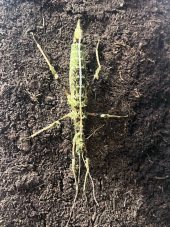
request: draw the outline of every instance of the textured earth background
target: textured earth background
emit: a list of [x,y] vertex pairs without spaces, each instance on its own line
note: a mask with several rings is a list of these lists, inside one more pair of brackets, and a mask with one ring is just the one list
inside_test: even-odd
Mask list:
[[[86,132],[88,152],[91,162],[91,173],[94,180],[99,208],[95,205],[92,194],[91,184],[89,183],[86,191],[87,201],[81,197],[81,191],[69,226],[122,227],[170,227],[170,146],[169,142],[170,128],[170,116],[169,112],[170,102],[170,0],[164,0],[62,0],[0,0],[0,34],[1,118],[0,193],[0,227],[50,227],[65,226],[68,219],[75,193],[74,180],[71,170],[71,151],[73,132],[73,126],[69,120],[62,122],[59,128],[45,132],[30,141],[25,139],[34,132],[48,125],[69,111],[65,94],[61,86],[50,73],[47,65],[38,50],[29,32],[34,32],[37,39],[60,75],[62,83],[68,88],[69,56],[73,33],[78,18],[81,18],[87,55],[87,74],[89,102],[88,111],[123,115],[128,113],[128,118],[120,120],[102,120],[95,118],[88,118],[86,124]],[[95,47],[98,39],[101,39],[99,52],[102,68],[99,81],[92,80],[97,64],[95,58]]]

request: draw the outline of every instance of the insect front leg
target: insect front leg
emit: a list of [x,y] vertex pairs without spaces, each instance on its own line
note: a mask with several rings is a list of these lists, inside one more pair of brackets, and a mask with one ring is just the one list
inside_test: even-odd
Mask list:
[[32,37],[33,35],[33,40],[34,40],[37,46],[37,47],[43,56],[46,62],[47,63],[52,74],[55,78],[56,79],[60,78],[59,77],[58,74],[55,69],[51,64],[48,58],[42,49],[40,45],[35,38],[34,33],[31,32]]
[[[87,115],[92,116],[103,118],[127,118],[128,116],[129,115],[124,115],[122,116],[109,114],[101,113],[87,113]],[[95,72],[94,79],[93,77],[94,81],[96,78],[98,81],[99,77],[99,74],[101,70],[101,66],[99,58],[99,51],[98,53],[99,44],[100,40],[98,40],[96,48],[96,58],[98,66]]]
[[98,40],[96,47],[96,58],[98,66],[95,72],[94,79],[93,77],[94,81],[96,78],[98,81],[99,77],[99,73],[101,69],[101,64],[100,63],[98,49],[100,40]]

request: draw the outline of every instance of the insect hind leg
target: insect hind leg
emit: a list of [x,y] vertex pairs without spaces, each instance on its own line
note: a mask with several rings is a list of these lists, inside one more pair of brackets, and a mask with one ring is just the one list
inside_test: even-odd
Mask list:
[[[75,208],[76,201],[78,196],[79,188],[79,174],[77,178],[77,173],[76,168],[77,170],[76,163],[76,143],[77,135],[74,135],[72,149],[72,172],[74,177],[75,185],[76,191],[75,189],[75,194],[74,198],[70,212],[68,221],[67,222],[66,227],[68,226],[72,216],[74,208]],[[80,165],[80,157],[79,159],[79,167]]]
[[82,153],[82,158],[85,165],[86,171],[84,179],[83,191],[85,195],[86,194],[86,190],[87,180],[88,176],[89,176],[92,186],[93,193],[93,197],[95,202],[98,207],[99,205],[96,198],[95,192],[95,188],[93,179],[90,172],[90,162],[89,158],[86,157],[85,159]]

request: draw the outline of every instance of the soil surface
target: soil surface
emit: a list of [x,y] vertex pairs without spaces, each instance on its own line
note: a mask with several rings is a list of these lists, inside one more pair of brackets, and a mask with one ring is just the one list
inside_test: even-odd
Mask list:
[[[34,132],[46,126],[65,114],[69,112],[65,93],[62,86],[68,87],[69,57],[73,34],[77,20],[81,18],[87,55],[87,74],[89,103],[87,111],[123,115],[127,114],[128,118],[119,120],[113,119],[105,120],[89,117],[86,122],[86,131],[88,154],[91,161],[91,174],[95,182],[96,196],[99,204],[98,208],[94,201],[90,181],[86,190],[87,199],[83,198],[81,190],[69,226],[122,227],[170,227],[170,145],[169,141],[170,129],[170,34],[170,4],[169,0],[74,0],[0,0],[0,35],[1,115],[0,202],[0,227],[61,227],[66,226],[75,193],[74,178],[71,169],[71,155],[73,132],[73,126],[71,121],[63,121],[59,127],[43,133],[32,139],[26,139]],[[29,32],[33,32],[59,74],[62,85],[54,79]],[[99,54],[102,67],[99,81],[93,81],[93,76],[97,65],[95,55],[95,45],[100,38]]]

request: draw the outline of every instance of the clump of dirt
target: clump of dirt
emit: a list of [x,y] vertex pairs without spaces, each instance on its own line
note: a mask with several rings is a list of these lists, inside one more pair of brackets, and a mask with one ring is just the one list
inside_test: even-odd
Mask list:
[[[87,78],[89,85],[88,95],[89,99],[88,111],[121,115],[128,115],[128,119],[101,119],[89,117],[86,123],[86,132],[87,138],[88,155],[91,161],[91,173],[94,179],[97,199],[100,204],[97,208],[93,200],[90,183],[86,191],[87,201],[79,195],[70,226],[147,226],[162,227],[169,226],[170,199],[170,181],[169,122],[170,90],[169,85],[170,59],[170,7],[167,0],[148,0],[132,1],[128,0],[106,1],[101,0],[83,1],[74,0],[70,1],[45,0],[33,1],[8,0],[0,3],[0,15],[2,19],[0,24],[1,90],[1,157],[0,166],[1,170],[0,199],[1,211],[0,226],[7,227],[22,226],[27,227],[42,226],[66,226],[75,192],[74,181],[70,166],[73,129],[70,121],[62,122],[60,127],[47,132],[31,140],[25,139],[35,131],[51,123],[69,111],[67,104],[66,97],[61,85],[54,79],[30,35],[30,31],[34,32],[37,39],[40,43],[58,72],[63,85],[68,87],[69,55],[73,32],[78,18],[81,18],[87,55]],[[92,80],[97,64],[95,58],[95,46],[100,37],[99,53],[102,67],[100,78],[97,82]]]

